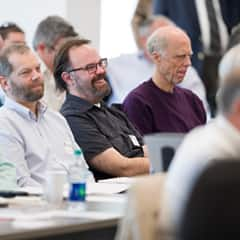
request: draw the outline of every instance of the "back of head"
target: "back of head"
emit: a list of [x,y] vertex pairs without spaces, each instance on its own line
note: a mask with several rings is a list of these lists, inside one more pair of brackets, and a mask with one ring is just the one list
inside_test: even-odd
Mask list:
[[0,53],[0,75],[6,77],[7,77],[12,73],[13,69],[12,65],[9,61],[9,57],[13,54],[19,54],[21,55],[29,52],[30,51],[31,51],[29,47],[27,45],[23,44],[12,44],[14,45],[10,45],[2,50]]
[[37,50],[37,46],[41,43],[43,43],[50,48],[54,46],[57,42],[59,39],[63,38],[74,37],[78,36],[78,33],[74,30],[73,26],[60,16],[48,16],[48,17],[44,19],[38,24],[33,40],[33,47],[36,51]]
[[219,90],[217,98],[219,110],[222,114],[226,116],[230,116],[231,113],[236,113],[240,114],[240,113],[236,112],[234,109],[235,104],[238,103],[240,104],[240,69],[236,69],[235,71],[231,71],[233,72],[225,78],[220,87]]
[[219,73],[220,81],[218,93],[217,98],[219,111],[223,114],[226,115],[232,111],[232,108],[234,104],[237,100],[240,100],[240,44],[239,44],[229,50],[223,57],[219,65]]
[[79,47],[83,45],[91,43],[90,42],[90,41],[86,39],[74,38],[69,38],[62,44],[55,57],[54,62],[54,76],[57,90],[63,91],[67,90],[67,87],[65,82],[62,78],[62,73],[67,71],[70,70],[71,66],[70,60],[69,57],[69,50],[74,47]]
[[221,59],[218,70],[219,74],[220,82],[220,86],[224,83],[225,79],[235,71],[238,69],[240,69],[240,44],[238,44],[226,52],[222,59]]
[[200,175],[194,186],[187,203],[180,225],[178,239],[185,240],[195,240],[232,239],[237,239],[240,235],[239,221],[240,217],[240,161],[225,159],[220,161],[216,161]]
[[0,27],[0,35],[3,40],[5,40],[7,37],[9,33],[13,32],[22,33],[24,34],[24,31],[16,24],[12,22],[7,22],[3,24]]

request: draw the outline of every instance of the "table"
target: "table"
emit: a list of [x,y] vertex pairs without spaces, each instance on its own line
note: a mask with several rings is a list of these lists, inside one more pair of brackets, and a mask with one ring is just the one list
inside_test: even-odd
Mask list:
[[[42,205],[42,201],[40,198],[32,199],[32,204],[25,198],[19,198],[14,204],[14,200],[10,203],[10,207],[7,209],[0,209],[0,239],[9,240],[32,239],[36,240],[45,239],[58,239],[62,240],[69,239],[73,240],[78,239],[84,240],[87,239],[114,239],[118,223],[124,213],[126,198],[125,194],[117,194],[119,195],[107,196],[90,196],[87,200],[87,210],[79,217],[74,216],[79,214],[73,213],[73,216],[64,208],[55,210],[48,210]],[[9,221],[12,215],[14,219]]]

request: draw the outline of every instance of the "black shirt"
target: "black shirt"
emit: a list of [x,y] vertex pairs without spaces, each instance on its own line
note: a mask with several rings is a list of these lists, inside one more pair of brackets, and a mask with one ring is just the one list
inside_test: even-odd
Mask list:
[[[113,147],[120,153],[126,157],[143,157],[144,154],[142,149],[143,141],[141,136],[130,122],[122,111],[114,107],[108,107],[102,102],[100,103],[100,107],[94,105],[76,96],[68,94],[64,103],[61,109],[61,112],[67,120],[77,143],[82,148],[85,158],[89,165],[90,169],[93,173],[96,180],[112,177],[116,177],[107,173],[101,172],[94,168],[91,164],[91,159],[109,148]],[[139,147],[131,139],[131,135],[134,135],[137,139],[140,145]]]

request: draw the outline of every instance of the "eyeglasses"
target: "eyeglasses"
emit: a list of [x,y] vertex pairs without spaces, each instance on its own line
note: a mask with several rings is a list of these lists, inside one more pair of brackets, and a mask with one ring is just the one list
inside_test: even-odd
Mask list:
[[96,73],[97,69],[98,66],[104,69],[107,67],[108,63],[108,62],[107,58],[103,58],[97,63],[92,63],[85,66],[86,67],[72,69],[67,71],[68,73],[76,71],[80,71],[80,70],[84,71],[88,71],[89,75],[90,74]]

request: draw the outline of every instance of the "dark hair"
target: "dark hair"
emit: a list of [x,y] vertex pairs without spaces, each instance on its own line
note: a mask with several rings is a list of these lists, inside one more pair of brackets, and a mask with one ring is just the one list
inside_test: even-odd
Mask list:
[[0,34],[3,40],[5,40],[8,36],[9,33],[13,32],[17,32],[25,34],[24,33],[24,31],[16,24],[12,22],[7,22],[1,25],[0,26]]
[[66,40],[60,48],[57,53],[54,60],[54,75],[56,86],[57,89],[61,91],[67,90],[67,87],[65,82],[62,78],[62,73],[67,71],[70,69],[71,65],[69,57],[69,50],[73,47],[79,47],[83,45],[91,43],[90,42],[90,40],[77,38],[70,38]]

